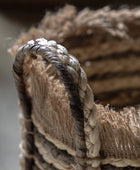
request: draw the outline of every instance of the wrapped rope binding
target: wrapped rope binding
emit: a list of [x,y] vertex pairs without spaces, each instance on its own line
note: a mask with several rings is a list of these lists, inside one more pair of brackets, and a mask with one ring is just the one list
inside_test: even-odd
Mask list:
[[65,47],[53,41],[48,41],[43,38],[40,39],[32,40],[18,49],[13,67],[13,73],[18,93],[21,112],[20,121],[21,119],[22,132],[21,155],[21,169],[26,170],[40,170],[52,169],[65,170],[97,170],[107,164],[113,165],[117,167],[128,167],[126,166],[140,167],[140,113],[134,108],[124,108],[123,111],[118,112],[100,104],[95,104],[92,90],[88,84],[86,74],[80,65],[78,60],[70,54]]

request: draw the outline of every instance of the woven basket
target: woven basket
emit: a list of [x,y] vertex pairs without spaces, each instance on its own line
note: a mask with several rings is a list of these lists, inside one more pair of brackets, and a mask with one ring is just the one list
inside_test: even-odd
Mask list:
[[14,57],[17,49],[21,46],[25,44],[32,39],[34,40],[38,38],[43,37],[49,40],[54,40],[64,45],[69,50],[70,54],[74,55],[79,61],[82,67],[85,71],[87,75],[90,86],[94,92],[96,102],[104,105],[109,104],[112,106],[119,107],[131,105],[138,104],[140,103],[140,82],[140,39],[140,8],[128,9],[124,8],[117,10],[111,10],[108,6],[98,10],[89,10],[87,7],[83,10],[78,12],[75,7],[71,6],[67,6],[55,13],[53,12],[47,12],[43,19],[37,28],[31,28],[28,33],[22,33],[22,34],[14,46],[11,50],[11,53]]
[[[58,169],[62,170],[71,169],[129,169],[130,166],[139,169],[140,165],[140,116],[138,107],[129,107],[140,103],[140,44],[140,8],[129,9],[123,8],[117,10],[113,10],[107,7],[97,10],[90,10],[87,8],[78,12],[74,6],[67,6],[57,12],[47,12],[40,24],[37,28],[31,28],[28,33],[22,33],[15,45],[10,49],[11,55],[16,56],[13,71],[19,96],[21,110],[22,140],[21,149],[22,153],[21,160],[21,166],[23,170],[40,169]],[[69,51],[69,54],[63,46],[56,43],[62,43]],[[41,37],[54,41],[48,41],[44,39],[35,40]],[[17,53],[17,49],[23,45]]]
[[34,41],[32,40],[18,49],[13,67],[13,72],[18,92],[20,107],[22,112],[20,117],[22,128],[21,156],[20,160],[21,164],[21,169],[25,170],[38,169],[44,170],[48,169],[71,170],[90,170],[105,168],[102,166],[109,164],[118,167],[125,167],[129,166],[136,167],[140,167],[140,112],[133,107],[129,108],[125,108],[119,112],[109,108],[110,107],[94,103],[93,93],[87,82],[87,78],[77,59],[70,55],[64,46],[58,44],[54,41],[48,41],[45,39],[38,39]]

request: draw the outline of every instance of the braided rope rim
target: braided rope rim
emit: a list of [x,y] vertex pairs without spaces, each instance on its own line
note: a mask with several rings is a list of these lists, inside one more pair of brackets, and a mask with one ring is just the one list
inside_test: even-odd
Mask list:
[[[87,84],[87,80],[86,75],[82,68],[81,68],[79,63],[74,57],[67,53],[67,50],[62,46],[58,44],[54,41],[48,41],[44,39],[38,39],[35,41],[29,41],[27,45],[22,46],[18,51],[16,57],[13,67],[13,73],[15,78],[16,86],[18,91],[18,95],[20,100],[20,104],[22,108],[23,114],[26,119],[31,119],[31,106],[32,108],[31,99],[27,95],[25,89],[25,83],[23,79],[23,68],[24,60],[27,55],[31,57],[38,55],[42,56],[44,60],[48,61],[55,67],[57,72],[64,84],[67,91],[68,91],[68,95],[70,100],[70,106],[72,114],[75,132],[76,138],[76,156],[79,158],[86,158],[87,155],[90,159],[99,156],[100,142],[99,138],[99,134],[95,119],[96,108],[93,100],[93,96],[92,92],[90,88]],[[28,153],[33,154],[33,136],[31,133],[32,137],[32,143],[30,146]],[[91,167],[98,167],[100,162],[101,161],[93,161]],[[79,165],[79,169],[85,168],[85,163]],[[71,84],[67,83],[71,81]],[[86,136],[86,141],[84,140]],[[33,133],[33,127],[32,130]]]
[[[29,41],[28,44],[20,48],[16,56],[15,62],[13,66],[13,72],[15,79],[19,97],[25,121],[31,123],[30,132],[26,134],[27,140],[30,139],[30,147],[28,147],[28,156],[23,148],[23,153],[27,159],[26,158],[27,163],[33,164],[33,160],[30,159],[34,159],[33,154],[33,143],[34,145],[33,137],[34,139],[33,133],[34,129],[32,125],[31,112],[31,99],[27,95],[25,91],[25,83],[23,79],[23,66],[25,57],[28,55],[32,58],[39,54],[43,57],[44,60],[51,63],[55,67],[57,72],[64,84],[68,92],[71,103],[71,108],[75,130],[76,136],[76,152],[77,160],[79,161],[79,165],[78,169],[83,169],[81,168],[85,166],[85,162],[90,166],[95,169],[99,168],[100,163],[103,164],[111,164],[119,167],[123,167],[131,165],[132,166],[139,166],[139,159],[135,160],[126,160],[128,159],[123,160],[107,158],[102,160],[98,159],[100,155],[99,154],[100,147],[99,132],[96,120],[96,107],[94,101],[92,92],[87,82],[86,74],[80,66],[79,62],[75,58],[69,54],[65,48],[54,41],[48,41],[44,39],[38,39],[35,41]],[[91,158],[92,161],[88,161],[85,157]],[[70,93],[74,90],[74,94]],[[79,113],[80,110],[80,115],[75,113]],[[71,84],[68,83],[70,80]],[[77,107],[76,112],[74,111]],[[78,101],[78,106],[76,104]],[[84,161],[84,157],[86,161]]]

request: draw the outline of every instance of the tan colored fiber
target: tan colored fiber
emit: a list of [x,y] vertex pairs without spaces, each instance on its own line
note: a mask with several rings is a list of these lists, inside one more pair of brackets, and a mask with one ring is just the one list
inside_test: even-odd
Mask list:
[[[29,40],[38,38],[43,37],[49,40],[54,40],[62,44],[69,49],[69,53],[77,57],[85,71],[89,79],[89,83],[93,84],[93,79],[96,86],[96,81],[98,85],[94,88],[94,85],[91,85],[92,90],[94,91],[95,99],[105,105],[109,103],[114,106],[123,106],[129,104],[138,104],[140,101],[139,97],[133,93],[132,88],[130,94],[124,90],[123,94],[127,97],[120,97],[119,96],[114,99],[107,99],[110,95],[114,96],[111,92],[116,90],[116,86],[119,91],[126,89],[130,89],[129,82],[133,82],[133,76],[139,76],[140,72],[139,69],[139,65],[140,52],[139,48],[140,44],[140,26],[139,24],[140,20],[139,7],[135,8],[126,8],[112,9],[108,6],[97,10],[91,10],[87,8],[79,11],[73,6],[68,5],[61,9],[56,12],[47,12],[46,14],[38,26],[32,28],[26,33],[22,33],[17,41],[14,46],[10,49],[11,54],[15,56],[17,49],[22,45],[26,44]],[[130,75],[129,79],[126,79],[126,85],[124,88],[124,82],[117,80],[123,78],[128,78]],[[135,82],[136,87],[133,87],[133,90],[140,89],[139,82]],[[107,91],[106,98],[100,93]],[[113,84],[109,81],[113,81],[117,78]],[[113,76],[113,80],[108,80],[108,78],[112,78]],[[102,81],[105,85],[105,88],[102,84]],[[112,84],[110,86],[109,82]],[[108,88],[106,86],[109,84]],[[128,97],[129,95],[133,97]],[[126,98],[129,99],[128,102]]]
[[119,159],[120,157],[123,159],[130,159],[134,160],[140,158],[140,142],[139,138],[140,134],[140,123],[139,125],[140,116],[139,111],[136,111],[135,108],[124,108],[123,111],[117,112],[109,108],[108,106],[104,107],[101,105],[95,105],[97,106],[98,114],[98,124],[100,128],[100,133],[101,145],[101,149],[100,151],[104,157],[111,158],[115,157],[113,158]]
[[[135,51],[139,50],[139,25],[137,21],[140,17],[139,12],[139,8],[132,9],[128,10],[129,9],[112,10],[108,7],[105,7],[96,11],[86,8],[78,13],[74,6],[66,6],[65,8],[61,9],[56,13],[47,12],[40,25],[36,28],[31,28],[27,34],[23,33],[20,37],[15,46],[11,50],[11,52],[14,56],[18,47],[26,43],[31,39],[35,40],[37,38],[43,37],[49,39],[47,40],[54,39],[59,43],[63,43],[66,47],[70,49],[70,53],[78,57],[79,60],[81,61],[95,58],[99,56],[105,56],[114,53],[120,53],[124,51],[130,50]],[[84,46],[86,44],[86,48],[81,48],[79,43]],[[131,32],[132,25],[135,31]],[[78,36],[80,39],[80,35],[82,40],[78,41]],[[92,48],[92,52],[86,49]],[[87,39],[82,39],[83,36],[87,37]]]
[[[54,41],[48,41],[44,39],[38,39],[35,41],[31,41],[25,46],[20,48],[17,54],[13,69],[18,90],[22,112],[21,118],[22,130],[22,137],[23,141],[21,147],[23,155],[21,166],[25,167],[27,166],[32,167],[36,165],[43,170],[47,167],[51,166],[58,169],[95,170],[100,169],[100,165],[109,164],[119,167],[124,167],[129,166],[140,167],[140,142],[139,138],[140,134],[140,112],[133,107],[129,108],[123,108],[123,111],[116,111],[106,106],[95,104],[92,90],[88,84],[86,75],[84,71],[80,66],[78,60],[68,53],[64,47]],[[31,99],[31,115],[25,112],[30,106],[24,98]],[[35,162],[35,164],[31,161],[32,158]],[[21,84],[25,82],[25,86]]]

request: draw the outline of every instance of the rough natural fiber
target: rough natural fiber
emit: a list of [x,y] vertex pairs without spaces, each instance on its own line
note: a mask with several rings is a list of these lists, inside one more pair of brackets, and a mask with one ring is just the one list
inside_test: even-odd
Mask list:
[[[15,56],[16,51],[18,47],[27,43],[31,39],[35,40],[37,38],[44,37],[50,40],[52,39],[58,41],[56,42],[61,43],[68,49],[71,54],[77,57],[86,73],[88,77],[89,83],[91,87],[94,91],[95,99],[104,105],[109,103],[113,106],[119,107],[126,105],[138,104],[140,101],[139,92],[140,86],[140,52],[139,48],[140,44],[140,7],[132,9],[122,8],[117,10],[113,10],[108,7],[103,8],[98,10],[91,10],[87,8],[83,10],[78,12],[74,6],[66,6],[65,8],[61,9],[57,12],[47,12],[40,24],[37,28],[31,28],[28,33],[23,33],[18,40],[11,50],[11,53]],[[129,82],[134,82],[133,84]]]
[[[98,114],[98,124],[100,128],[100,133],[101,147],[100,151],[103,156],[110,159],[104,161],[108,162],[106,161],[111,161],[113,165],[117,166],[117,164],[120,166],[130,166],[128,165],[134,166],[138,166],[139,168],[140,158],[140,137],[139,139],[140,131],[140,113],[133,107],[129,108],[124,108],[123,111],[117,112],[113,110],[108,108],[108,106],[105,107],[105,108],[101,105],[95,105],[97,106]],[[119,161],[113,162],[110,158],[114,158]],[[121,161],[120,159],[121,156]]]
[[[27,112],[24,113],[24,111],[28,105],[26,105],[26,101],[24,104],[24,97],[27,96],[32,99],[32,104],[30,104],[30,108],[32,105],[32,120],[34,125],[38,128],[39,132],[46,136],[48,140],[56,144],[61,149],[65,149],[71,153],[68,147],[67,140],[63,141],[64,140],[60,141],[61,135],[59,139],[56,136],[58,128],[54,129],[55,133],[55,137],[50,131],[46,131],[44,126],[40,121],[45,119],[38,113],[39,117],[35,116],[37,115],[36,111],[42,112],[43,108],[42,104],[44,103],[44,108],[45,110],[46,104],[45,106],[46,101],[45,97],[47,92],[47,88],[45,84],[43,84],[43,79],[40,78],[41,82],[40,83],[37,79],[32,82],[32,77],[28,82],[28,78],[25,79],[23,74],[24,72],[24,62],[26,65],[24,58],[28,57],[35,58],[36,55],[40,55],[43,56],[43,60],[49,61],[52,65],[52,66],[56,68],[58,74],[61,78],[63,83],[64,84],[69,96],[71,110],[74,129],[74,133],[75,137],[74,139],[75,143],[75,147],[77,159],[86,157],[85,139],[84,126],[84,119],[83,110],[81,105],[82,99],[83,101],[87,92],[82,90],[86,88],[87,84],[84,82],[85,78],[84,73],[79,64],[77,60],[67,53],[66,49],[60,45],[58,45],[53,41],[48,42],[45,40],[41,40],[39,44],[35,44],[31,41],[25,46],[20,49],[18,53],[13,67],[15,75],[17,88],[19,89],[19,97],[21,101],[20,104],[23,108],[23,113],[26,117]],[[36,103],[35,98],[37,92],[41,92],[42,95],[37,97],[42,97],[43,103]],[[61,116],[57,119],[56,117],[52,118],[53,122],[52,121],[53,126],[58,121],[62,121]],[[88,112],[88,104],[86,110],[88,115],[91,111],[93,115],[94,113],[92,108],[94,103],[89,105],[90,110]],[[76,164],[80,169],[85,167],[85,162],[81,162]],[[77,82],[75,83],[78,79],[82,83],[81,89],[77,86]],[[23,147],[24,152],[29,149],[33,150],[33,144],[29,148]],[[77,76],[74,74],[70,74],[74,71],[77,75],[76,70],[78,73],[76,80],[71,76]],[[47,43],[47,47],[41,46],[43,43]],[[26,67],[26,75],[29,75],[29,71]],[[93,154],[98,154],[99,147],[95,153],[92,150]],[[27,138],[25,141],[25,146],[28,145]],[[34,90],[34,84],[38,88]],[[64,133],[62,128],[60,126],[62,134]],[[50,104],[49,108],[53,107],[54,111],[54,107]],[[53,112],[50,116],[57,113]],[[72,64],[74,68],[70,68]],[[29,87],[26,91],[25,87]],[[90,99],[87,103],[91,103]],[[32,151],[31,154],[29,157],[32,157]],[[93,102],[93,97],[91,94],[91,96]],[[31,113],[29,117],[31,120]],[[26,80],[27,84],[23,81]],[[95,127],[95,124],[91,126]],[[22,135],[26,136],[26,133]],[[55,95],[58,97],[56,92]],[[84,76],[80,76],[80,74],[83,75]],[[36,42],[40,41],[39,39]],[[22,87],[24,84],[24,88]],[[37,89],[40,88],[39,91]],[[43,98],[43,94],[45,95]],[[33,141],[34,135],[32,139]],[[25,154],[25,156],[29,154]],[[67,127],[68,126],[64,124]],[[29,67],[30,69],[30,64]],[[35,111],[34,109],[35,106]],[[99,141],[98,144],[99,146]]]
[[78,60],[68,53],[65,47],[58,44],[54,41],[48,41],[44,39],[38,39],[35,41],[30,41],[25,45],[19,49],[13,67],[13,71],[18,92],[22,112],[21,116],[22,132],[22,140],[21,149],[22,153],[21,160],[21,166],[23,170],[36,169],[60,169],[64,170],[69,169],[81,169],[85,170],[96,169],[100,169],[100,165],[109,164],[119,167],[133,166],[134,167],[140,167],[140,122],[139,124],[140,114],[133,108],[124,108],[124,110],[120,112],[110,109],[101,105],[95,105],[91,88],[87,83],[86,74],[80,66]]

